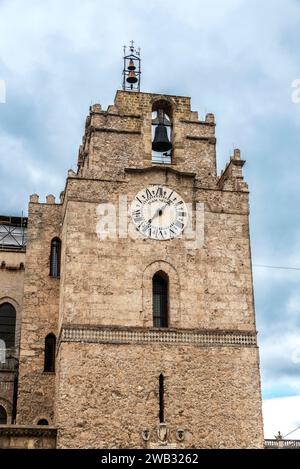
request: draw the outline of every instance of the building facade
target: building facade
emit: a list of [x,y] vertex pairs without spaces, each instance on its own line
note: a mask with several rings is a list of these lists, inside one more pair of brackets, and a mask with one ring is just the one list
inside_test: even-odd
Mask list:
[[0,216],[0,424],[11,424],[16,422],[16,407],[20,338],[21,324],[23,304],[23,295],[25,263],[27,218],[19,217],[12,217]]
[[263,444],[259,359],[256,337],[249,230],[249,192],[242,173],[244,162],[236,149],[221,175],[217,175],[214,115],[208,113],[203,121],[191,109],[190,98],[139,92],[118,91],[113,105],[104,110],[98,104],[91,106],[79,152],[77,172],[69,171],[65,188],[57,203],[51,194],[43,203],[36,194],[30,197],[25,268],[18,273],[24,282],[22,294],[7,291],[5,280],[0,287],[0,304],[12,299],[12,304],[23,313],[19,360],[16,425],[20,428],[48,427],[57,433],[55,445],[59,448],[261,448]]

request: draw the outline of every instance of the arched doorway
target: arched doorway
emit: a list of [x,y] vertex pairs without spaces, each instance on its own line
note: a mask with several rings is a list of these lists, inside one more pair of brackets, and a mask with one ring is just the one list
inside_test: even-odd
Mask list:
[[0,405],[0,425],[4,425],[7,424],[7,413],[4,407]]

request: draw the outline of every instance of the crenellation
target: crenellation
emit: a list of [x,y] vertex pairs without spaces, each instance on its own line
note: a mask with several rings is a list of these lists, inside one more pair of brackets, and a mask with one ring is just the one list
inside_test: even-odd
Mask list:
[[67,175],[68,173],[68,178],[71,177],[69,178],[76,177],[76,174],[73,169],[69,169]]
[[92,115],[94,113],[100,113],[105,112],[102,109],[101,104],[97,103],[90,106],[90,115]]
[[215,117],[213,113],[207,113],[205,117],[205,122],[208,124],[215,125]]
[[46,198],[46,203],[49,204],[55,204],[55,196],[51,194],[49,195],[47,195]]
[[232,159],[236,160],[240,160],[241,156],[241,154],[240,149],[234,149],[234,153],[232,157]]
[[39,195],[35,194],[31,194],[33,195],[30,195],[30,203],[39,203]]

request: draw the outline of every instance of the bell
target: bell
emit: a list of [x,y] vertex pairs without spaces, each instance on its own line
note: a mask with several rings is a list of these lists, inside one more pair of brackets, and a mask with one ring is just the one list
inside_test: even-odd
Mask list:
[[152,150],[154,151],[161,152],[165,152],[172,149],[172,144],[169,139],[168,137],[167,130],[165,125],[160,123],[155,129],[155,134],[154,139],[152,143]]
[[128,70],[131,71],[135,70],[136,68],[132,59],[130,59],[128,67]]
[[129,83],[133,84],[137,82],[138,80],[134,71],[132,71],[134,70],[130,71],[128,76],[126,80]]

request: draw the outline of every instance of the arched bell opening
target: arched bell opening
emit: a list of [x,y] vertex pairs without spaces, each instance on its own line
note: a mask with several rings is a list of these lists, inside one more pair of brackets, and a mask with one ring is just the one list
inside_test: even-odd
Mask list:
[[162,101],[158,101],[153,104],[152,111],[152,162],[157,163],[170,164],[172,161],[172,152],[173,148],[172,141],[172,109],[169,103]]

